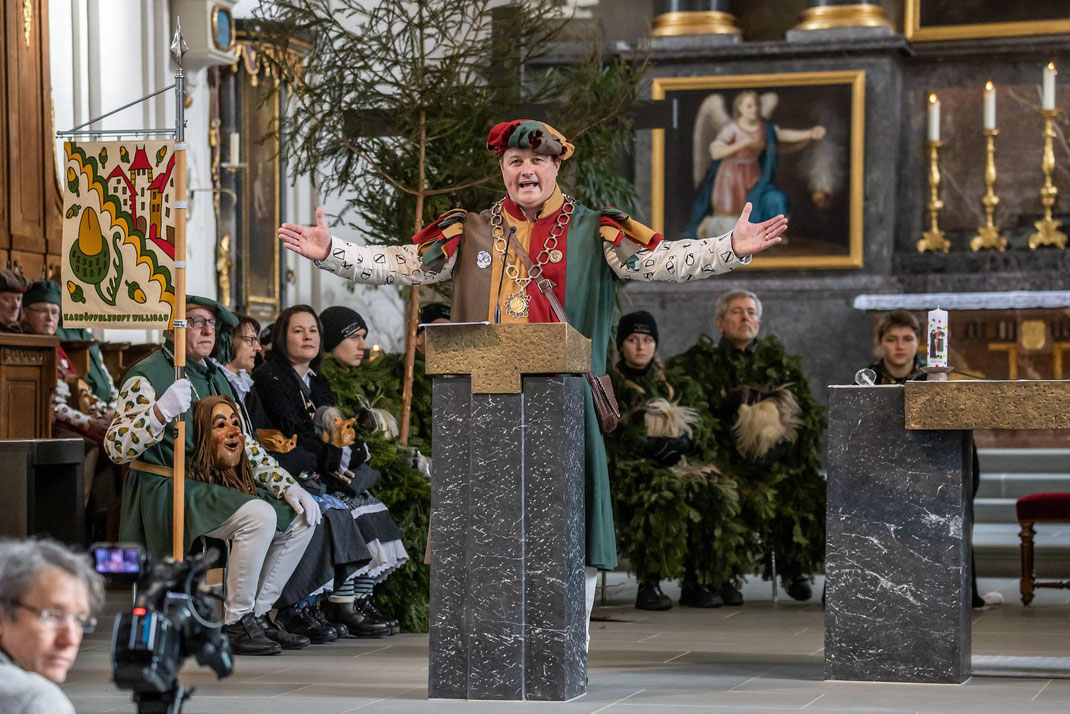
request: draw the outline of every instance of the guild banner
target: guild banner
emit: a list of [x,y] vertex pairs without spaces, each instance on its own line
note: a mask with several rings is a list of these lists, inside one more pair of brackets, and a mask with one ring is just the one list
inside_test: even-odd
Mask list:
[[176,160],[173,141],[64,142],[65,174],[63,240],[63,327],[95,327],[149,329],[169,329],[176,297],[173,283],[176,221],[174,180]]

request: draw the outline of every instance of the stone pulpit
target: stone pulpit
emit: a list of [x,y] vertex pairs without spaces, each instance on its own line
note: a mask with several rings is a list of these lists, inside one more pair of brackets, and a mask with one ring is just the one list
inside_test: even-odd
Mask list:
[[1070,429],[1070,381],[914,381],[904,385],[831,387],[829,407],[825,657],[825,679],[907,682],[961,683],[971,675],[971,566],[969,536],[972,526],[972,429]]
[[427,325],[427,372],[435,375],[433,395],[433,444],[429,697],[480,700],[568,700],[584,693],[586,687],[584,405],[584,374],[591,366],[591,343],[571,326],[560,323],[494,325],[482,323]]

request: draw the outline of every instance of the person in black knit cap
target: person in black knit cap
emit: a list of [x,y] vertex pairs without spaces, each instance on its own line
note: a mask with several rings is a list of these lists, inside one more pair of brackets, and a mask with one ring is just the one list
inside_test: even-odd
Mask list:
[[[312,610],[332,624],[344,624],[351,635],[362,637],[381,637],[395,632],[398,623],[382,620],[361,608],[368,601],[374,584],[383,580],[409,558],[401,542],[401,532],[384,505],[367,491],[379,476],[366,465],[369,454],[360,438],[353,433],[348,446],[335,439],[331,408],[338,406],[329,383],[318,371],[323,355],[323,330],[317,314],[308,305],[298,305],[284,310],[275,323],[272,347],[263,366],[254,371],[254,382],[268,422],[265,426],[297,441],[288,452],[275,454],[281,464],[323,502],[325,512],[336,509],[349,511],[370,554],[371,561],[352,574],[336,574],[331,592],[324,607]],[[280,617],[285,620],[298,614],[280,611]]]
[[622,416],[618,429],[606,436],[618,545],[639,582],[635,607],[648,610],[671,609],[673,601],[659,589],[661,580],[683,577],[680,605],[711,608],[723,605],[715,588],[723,576],[716,553],[722,543],[721,534],[731,535],[738,512],[738,499],[733,484],[709,465],[704,445],[715,422],[689,405],[702,405],[700,387],[684,374],[667,375],[656,355],[659,328],[650,313],[641,310],[621,317],[615,339],[619,356],[611,373]]

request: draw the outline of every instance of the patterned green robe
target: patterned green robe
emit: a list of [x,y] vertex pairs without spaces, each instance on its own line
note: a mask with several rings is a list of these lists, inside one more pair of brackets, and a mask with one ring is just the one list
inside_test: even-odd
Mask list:
[[[104,448],[115,463],[127,463],[138,459],[151,464],[168,467],[173,465],[174,430],[172,424],[155,431],[149,414],[157,399],[174,381],[173,344],[169,340],[164,347],[135,364],[126,376],[120,391],[115,417],[106,435]],[[123,485],[120,540],[142,543],[154,560],[170,555],[172,550],[172,480],[167,477],[131,468]],[[185,520],[184,543],[187,552],[194,538],[216,529],[235,511],[253,497],[230,488],[191,479],[185,478]],[[295,513],[282,498],[286,490],[296,483],[250,435],[245,434],[245,447],[258,487],[258,496],[274,507],[278,518],[277,527],[280,532],[288,527]],[[187,364],[186,374],[194,390],[194,400],[218,393],[235,398],[228,382],[215,366],[208,361],[205,365]],[[193,408],[186,413],[186,454],[191,456],[194,450]]]

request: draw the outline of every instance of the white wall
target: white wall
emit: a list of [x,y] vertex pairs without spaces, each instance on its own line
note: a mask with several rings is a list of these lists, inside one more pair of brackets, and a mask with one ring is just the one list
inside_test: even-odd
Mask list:
[[[56,130],[68,129],[173,83],[174,67],[169,48],[174,28],[170,2],[159,0],[49,0],[50,58]],[[309,262],[287,252],[280,267],[285,280],[286,304],[308,303],[319,310],[332,305],[345,304],[360,312],[369,323],[371,340],[390,350],[400,350],[404,343],[404,307],[396,288],[357,287],[357,292],[349,292],[346,281],[320,271]],[[191,194],[187,228],[187,292],[217,298],[215,259],[216,227],[210,192]],[[210,109],[206,73],[203,69],[186,74],[187,91],[194,101],[186,111],[187,189],[211,188],[208,136]],[[93,128],[122,129],[160,128],[174,126],[174,94],[168,93],[97,122]],[[300,177],[283,187],[286,212],[282,220],[305,224],[314,223],[314,210],[320,201],[308,177]],[[155,342],[161,338],[157,330],[97,330],[98,336],[114,341]],[[243,0],[234,9],[234,17],[248,17],[258,4],[252,0]],[[337,212],[340,198],[327,198],[327,213]],[[360,236],[340,229],[339,237],[360,242]],[[56,141],[57,166],[63,166],[61,142]]]
[[[68,129],[173,83],[174,66],[168,49],[174,31],[168,2],[147,0],[49,0],[50,58],[56,130]],[[191,205],[187,226],[187,291],[215,297],[215,220],[208,194],[199,194]],[[210,155],[207,136],[209,104],[205,69],[187,75],[187,86],[194,103],[187,109],[187,188],[210,187]],[[174,95],[169,93],[125,110],[94,124],[92,128],[135,129],[174,127]],[[102,336],[108,340],[142,342],[159,340],[157,330],[102,330]],[[61,147],[57,141],[57,166],[63,166]]]

